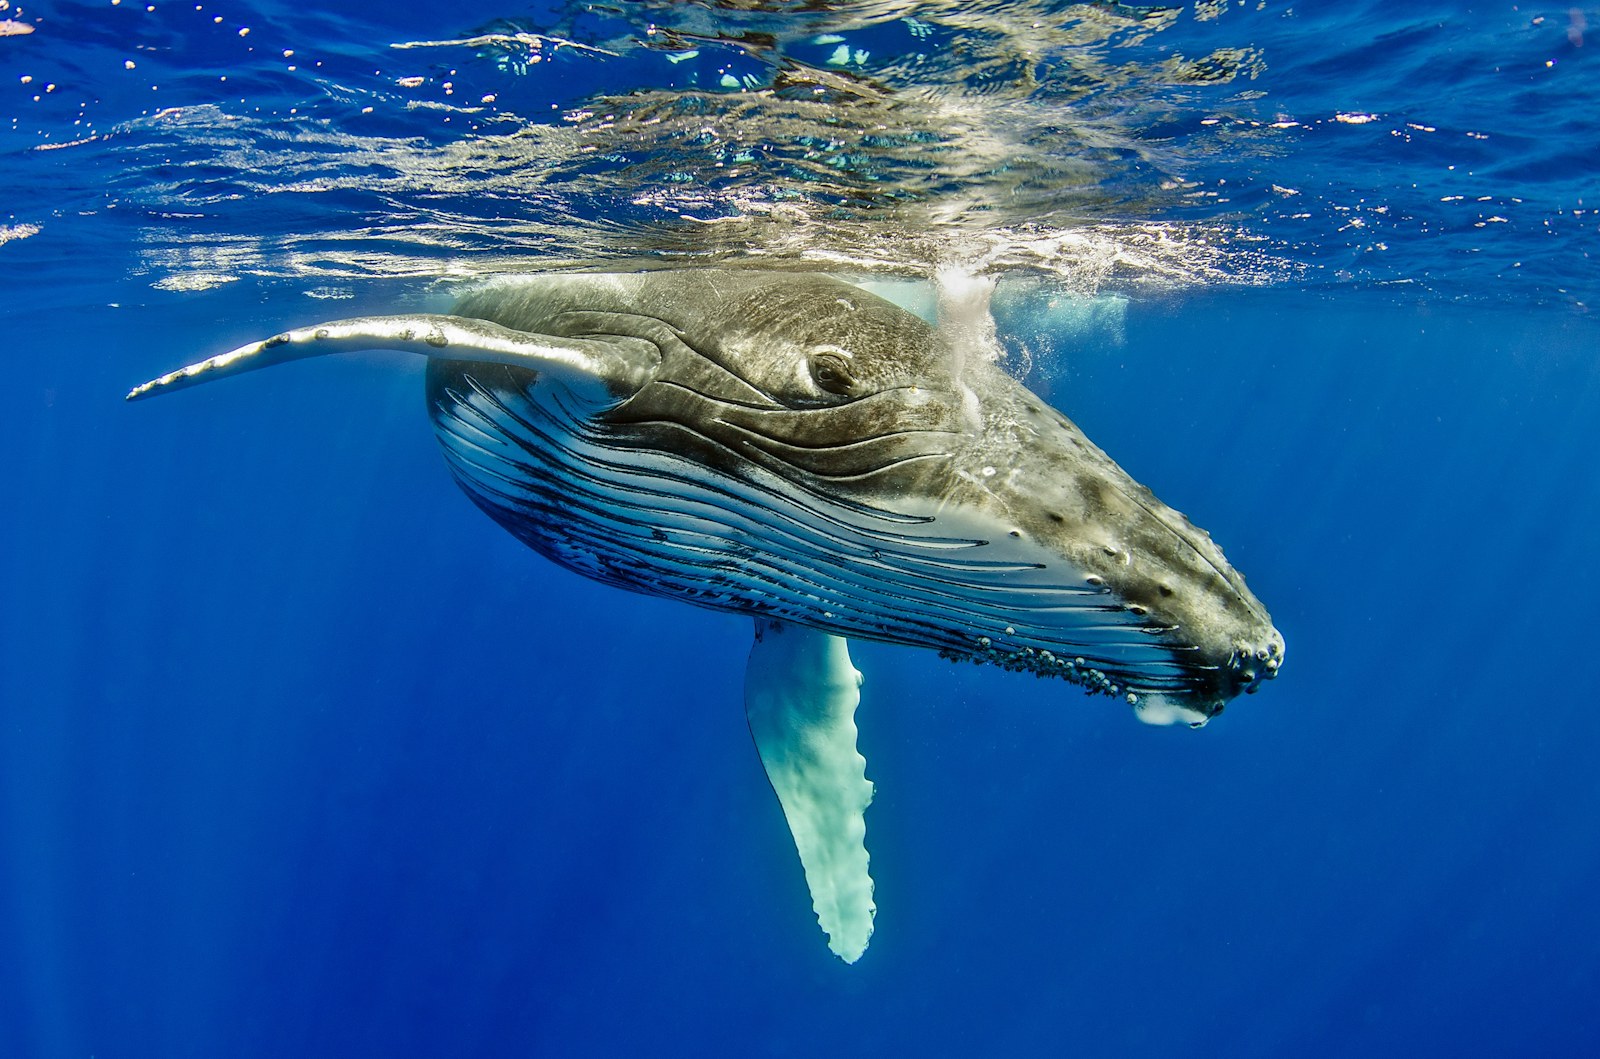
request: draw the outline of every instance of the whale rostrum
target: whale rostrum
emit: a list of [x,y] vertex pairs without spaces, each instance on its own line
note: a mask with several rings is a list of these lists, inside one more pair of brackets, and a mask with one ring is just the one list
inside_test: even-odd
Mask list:
[[875,908],[864,840],[864,812],[872,794],[853,722],[861,680],[848,655],[849,637],[931,648],[943,655],[1056,677],[1125,702],[1146,722],[1202,725],[1234,698],[1278,674],[1285,644],[1264,608],[1208,535],[1137,483],[1066,418],[960,339],[862,288],[828,276],[731,270],[679,270],[628,274],[577,273],[507,277],[462,296],[453,313],[363,317],[291,330],[152,380],[127,395],[133,400],[274,364],[341,351],[397,349],[427,356],[426,405],[449,468],[470,499],[520,540],[555,562],[606,583],[752,617],[757,631],[745,682],[749,727],[800,854],[817,916],[836,955],[853,963],[868,946]]

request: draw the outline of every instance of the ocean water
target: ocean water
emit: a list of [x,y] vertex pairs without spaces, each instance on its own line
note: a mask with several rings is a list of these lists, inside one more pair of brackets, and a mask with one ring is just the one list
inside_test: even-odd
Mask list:
[[[1584,5],[1213,2],[1184,5],[820,2],[391,5],[0,0],[0,313],[7,401],[0,466],[0,1057],[681,1055],[1572,1056],[1600,1054],[1600,713],[1594,706],[1600,525],[1600,9]],[[1154,729],[1071,686],[871,643],[852,645],[865,681],[860,743],[878,792],[866,819],[879,914],[871,949],[852,967],[829,954],[741,712],[748,620],[592,584],[540,559],[478,513],[448,478],[423,411],[420,362],[377,352],[288,366],[134,406],[121,399],[134,383],[295,324],[444,305],[458,287],[504,271],[710,265],[826,271],[882,281],[988,278],[1005,362],[1157,494],[1211,531],[1271,611],[1289,646],[1281,677],[1200,731]]]

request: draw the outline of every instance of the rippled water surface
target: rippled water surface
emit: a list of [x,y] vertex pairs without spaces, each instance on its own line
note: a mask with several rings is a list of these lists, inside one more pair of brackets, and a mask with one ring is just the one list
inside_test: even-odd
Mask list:
[[1593,152],[1600,139],[1596,36],[1581,8],[1360,3],[1331,7],[1217,0],[1185,6],[1011,2],[888,3],[613,3],[506,9],[476,2],[423,12],[229,3],[11,3],[0,93],[9,236],[36,242],[7,256],[58,262],[93,244],[154,285],[187,290],[254,275],[335,279],[626,261],[736,261],[925,273],[933,266],[1039,269],[1072,286],[1227,283],[1404,284],[1444,298],[1487,297],[1591,305],[1595,300]]

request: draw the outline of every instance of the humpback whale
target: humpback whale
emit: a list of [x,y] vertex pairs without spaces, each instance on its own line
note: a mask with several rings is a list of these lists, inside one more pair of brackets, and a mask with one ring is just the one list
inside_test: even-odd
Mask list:
[[129,392],[132,400],[304,357],[382,348],[425,355],[427,409],[450,471],[474,504],[548,559],[605,583],[752,617],[755,635],[746,675],[747,722],[799,853],[817,917],[835,955],[854,963],[867,948],[875,913],[863,817],[874,790],[855,742],[861,679],[848,654],[852,637],[930,648],[949,659],[984,662],[1055,678],[1127,703],[1148,723],[1203,725],[1233,698],[1278,675],[1285,644],[1264,608],[1209,536],[1130,477],[1070,421],[960,339],[861,287],[825,275],[682,269],[631,274],[568,273],[505,278],[462,296],[452,313],[365,317],[300,327],[167,374]]

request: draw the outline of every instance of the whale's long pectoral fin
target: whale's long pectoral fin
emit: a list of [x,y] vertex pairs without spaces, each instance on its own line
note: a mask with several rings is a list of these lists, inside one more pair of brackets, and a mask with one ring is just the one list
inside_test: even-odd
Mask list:
[[457,361],[505,364],[536,371],[595,401],[613,403],[638,391],[660,360],[659,350],[647,340],[628,336],[560,337],[514,330],[485,320],[438,313],[354,318],[294,329],[188,366],[133,388],[126,397],[133,400],[295,360],[341,352],[390,349]]
[[872,933],[875,908],[866,848],[864,812],[873,796],[873,784],[865,778],[865,761],[856,748],[855,710],[859,702],[861,677],[850,661],[846,639],[791,623],[758,618],[746,677],[746,708],[750,727],[768,778],[780,801],[801,859],[819,923],[828,936],[830,949],[848,964],[862,956]]

